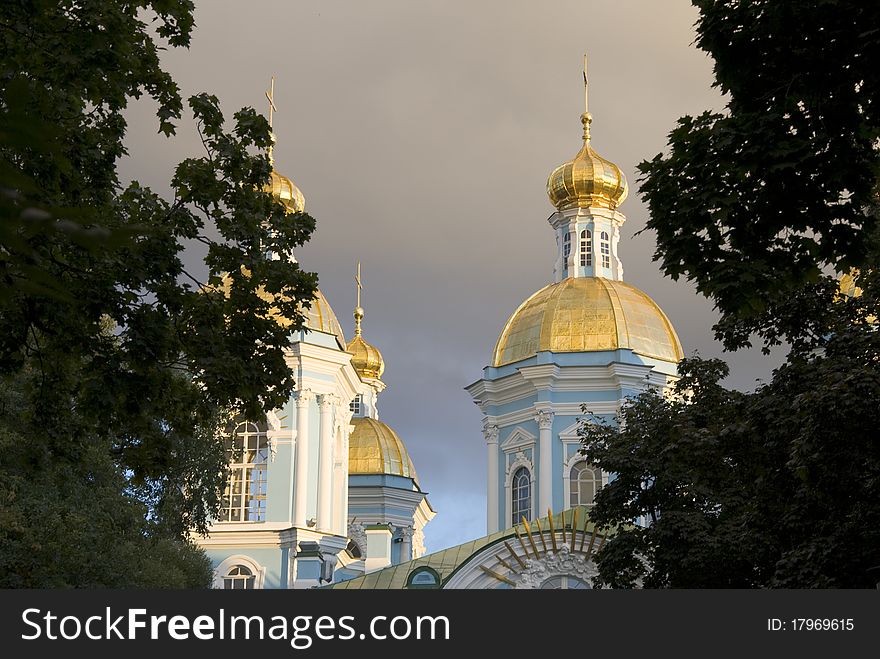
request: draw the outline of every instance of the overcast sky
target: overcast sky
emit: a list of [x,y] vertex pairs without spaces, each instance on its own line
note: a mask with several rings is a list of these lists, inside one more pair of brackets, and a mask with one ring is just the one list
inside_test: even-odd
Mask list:
[[[319,273],[321,287],[350,338],[355,294],[353,275],[359,258],[363,269],[364,336],[385,355],[387,391],[380,398],[380,417],[403,437],[438,517],[425,529],[429,552],[465,541],[485,533],[485,445],[480,430],[481,414],[463,388],[480,377],[506,319],[527,296],[551,282],[556,240],[546,220],[553,210],[545,191],[547,175],[581,147],[582,54],[589,53],[593,148],[622,168],[630,183],[630,196],[620,209],[627,217],[619,248],[627,281],[647,292],[672,319],[687,354],[722,355],[710,329],[718,316],[688,283],[664,279],[653,261],[654,234],[633,235],[644,227],[649,214],[637,193],[636,164],[661,152],[678,117],[724,106],[712,86],[711,60],[693,46],[696,12],[686,0],[430,2],[400,1],[197,0],[196,28],[190,50],[168,52],[162,60],[187,96],[204,90],[218,95],[227,116],[246,104],[265,112],[269,76],[276,75],[276,168],[299,185],[318,230],[297,256],[304,266]],[[182,121],[176,138],[157,137],[153,104],[141,101],[128,112],[130,157],[121,162],[121,175],[165,191],[177,161],[202,153],[190,116]],[[728,384],[749,390],[779,362],[754,351],[736,354]]]

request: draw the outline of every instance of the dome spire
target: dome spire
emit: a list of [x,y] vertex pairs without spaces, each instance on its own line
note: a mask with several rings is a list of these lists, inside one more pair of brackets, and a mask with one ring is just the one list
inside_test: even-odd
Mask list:
[[357,292],[357,304],[354,311],[355,327],[355,336],[361,336],[362,332],[361,323],[364,316],[364,311],[361,305],[361,292],[362,288],[361,275],[361,263],[358,259],[357,273],[355,277]]
[[275,140],[274,132],[272,131],[273,125],[273,113],[277,111],[274,101],[274,89],[275,77],[271,75],[270,89],[265,92],[265,95],[269,103],[268,121],[270,129],[270,144],[268,148],[267,153],[270,165],[274,165],[273,148]]
[[583,139],[585,143],[589,143],[590,139],[590,125],[592,121],[592,117],[589,112],[588,101],[589,101],[588,92],[587,58],[588,56],[584,53],[583,68],[584,92],[584,112],[581,118],[583,126]]
[[291,179],[278,173],[274,166],[274,156],[273,152],[276,141],[275,135],[272,129],[274,114],[278,110],[274,100],[274,89],[275,77],[271,75],[270,88],[264,93],[269,104],[268,119],[270,130],[267,154],[271,170],[269,183],[264,187],[264,191],[274,195],[285,207],[287,213],[301,213],[305,211],[305,201],[301,190],[295,185]]
[[584,55],[583,77],[584,81],[584,111],[580,118],[583,128],[583,145],[575,157],[556,168],[548,178],[547,190],[551,203],[560,211],[575,209],[602,208],[615,211],[627,196],[628,186],[622,170],[614,163],[600,156],[590,145],[592,117],[588,108],[589,92],[586,55]]
[[364,310],[361,306],[361,291],[363,287],[361,279],[361,265],[359,260],[355,280],[357,291],[357,305],[353,313],[355,321],[355,336],[347,346],[347,351],[352,354],[352,365],[361,377],[367,379],[379,379],[384,371],[384,361],[379,350],[363,339],[361,326],[364,315]]

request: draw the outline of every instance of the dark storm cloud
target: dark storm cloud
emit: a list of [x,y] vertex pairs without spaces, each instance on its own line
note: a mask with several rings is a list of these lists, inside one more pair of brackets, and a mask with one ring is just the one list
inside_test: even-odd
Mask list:
[[[353,274],[358,258],[363,262],[365,336],[385,354],[387,392],[380,398],[380,414],[404,439],[439,516],[426,528],[431,551],[474,537],[484,531],[485,452],[478,411],[462,388],[479,378],[503,323],[520,302],[552,279],[555,240],[546,219],[552,211],[544,187],[549,172],[580,149],[581,53],[589,52],[594,148],[623,168],[631,185],[620,247],[626,280],[648,292],[672,318],[688,354],[698,349],[703,356],[721,354],[710,329],[716,315],[689,285],[663,279],[652,261],[653,235],[632,236],[645,225],[648,213],[636,194],[636,163],[661,151],[677,117],[724,104],[711,84],[711,61],[693,47],[695,11],[686,0],[611,2],[308,2],[278,1],[221,2],[201,0],[196,13],[197,27],[190,52],[168,52],[163,61],[187,95],[205,90],[218,95],[228,116],[245,104],[264,110],[269,75],[276,75],[276,166],[303,190],[309,212],[318,219],[318,231],[297,257],[320,275],[321,287],[350,335],[354,297]],[[175,140],[159,138],[149,102],[131,109],[128,145],[132,156],[123,163],[123,174],[164,191],[175,163],[201,149],[191,122],[185,119]],[[758,354],[738,355],[730,384],[746,389],[769,374],[770,364]],[[193,271],[199,272],[198,252],[188,253]]]

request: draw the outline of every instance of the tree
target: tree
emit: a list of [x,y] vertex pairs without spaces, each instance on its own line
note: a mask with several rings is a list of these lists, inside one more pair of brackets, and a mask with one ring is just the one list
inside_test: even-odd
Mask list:
[[[641,164],[643,194],[652,214],[647,226],[658,232],[656,258],[667,276],[690,278],[721,312],[715,335],[732,351],[748,345],[756,333],[766,350],[785,341],[790,347],[785,364],[774,372],[771,382],[748,394],[727,390],[720,383],[729,370],[722,360],[685,359],[671,395],[649,390],[623,407],[615,425],[586,421],[580,425],[586,457],[616,477],[597,495],[594,520],[608,526],[628,524],[599,551],[600,583],[613,586],[696,587],[873,587],[880,579],[880,446],[875,439],[880,397],[880,292],[878,219],[880,38],[878,6],[846,1],[693,0],[700,11],[697,45],[714,57],[716,84],[730,99],[725,113],[682,118],[669,136],[670,153]],[[830,271],[851,273],[854,278],[844,287]]]
[[[290,332],[302,328],[318,279],[288,259],[273,260],[268,254],[287,254],[310,237],[315,221],[304,213],[290,214],[262,188],[269,181],[270,165],[264,152],[272,140],[267,121],[250,108],[239,110],[228,127],[216,98],[204,93],[188,99],[206,151],[178,165],[172,181],[176,197],[169,202],[135,182],[121,189],[115,163],[125,153],[123,109],[145,93],[157,101],[159,131],[171,135],[184,107],[177,86],[159,64],[159,48],[189,46],[194,6],[189,0],[118,2],[107,0],[11,0],[0,7],[0,327],[0,378],[18,402],[6,405],[0,417],[3,440],[17,449],[0,452],[0,474],[13,485],[3,505],[11,525],[0,526],[0,543],[7,557],[4,586],[163,585],[159,563],[175,555],[205,580],[209,571],[185,543],[188,530],[203,530],[216,507],[225,458],[215,430],[233,414],[256,419],[288,398],[295,383],[282,355]],[[94,563],[116,561],[123,580],[59,568],[49,548],[77,544]],[[182,267],[182,240],[199,240],[207,246],[208,281],[198,281]],[[46,514],[71,523],[49,525],[29,508],[42,495]],[[169,577],[165,585],[193,584],[198,579]],[[284,329],[272,318],[279,312],[293,323]],[[95,517],[96,509],[109,511],[103,522]]]
[[867,265],[867,237],[877,222],[880,113],[880,5],[849,0],[693,0],[700,11],[696,44],[714,59],[715,84],[728,98],[726,112],[683,117],[669,136],[669,151],[641,164],[641,192],[651,211],[647,227],[657,232],[656,258],[667,276],[695,281],[698,291],[713,299],[722,316],[716,334],[731,350],[748,345],[751,332],[757,331],[769,346],[790,337],[778,331],[778,319],[768,309],[784,310],[786,301],[820,280],[822,272],[831,268],[841,272]]
[[592,519],[599,525],[620,528],[597,555],[601,584],[620,587],[762,587],[873,587],[880,579],[880,451],[876,438],[876,420],[880,414],[880,333],[863,317],[874,318],[880,309],[875,296],[870,305],[849,301],[840,304],[857,307],[861,320],[827,338],[822,348],[792,356],[774,375],[772,382],[749,394],[728,390],[719,384],[729,369],[721,360],[684,359],[672,397],[650,389],[623,407],[616,424],[583,422],[580,429],[587,459],[616,476],[598,493]]

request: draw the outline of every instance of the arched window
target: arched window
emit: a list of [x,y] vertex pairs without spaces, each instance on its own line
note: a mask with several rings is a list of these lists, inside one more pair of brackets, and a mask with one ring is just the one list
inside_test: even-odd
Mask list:
[[546,580],[540,585],[540,589],[589,589],[590,587],[586,582],[576,577],[568,575],[559,575],[561,576],[552,577]]
[[592,506],[594,502],[596,492],[602,487],[602,479],[601,470],[595,467],[589,465],[584,461],[579,461],[573,465],[570,474],[570,504],[572,507],[577,506]]
[[563,236],[563,257],[564,267],[567,267],[568,259],[570,255],[571,249],[571,235],[569,231],[566,231]]
[[248,567],[240,565],[236,565],[231,567],[224,577],[224,589],[254,589],[255,576]]
[[602,231],[600,235],[600,250],[602,267],[606,268],[610,268],[610,245],[608,232]]
[[592,266],[592,240],[591,231],[585,229],[581,231],[580,238],[580,265],[585,267],[586,266]]
[[407,579],[407,588],[413,589],[424,588],[438,588],[440,584],[440,576],[435,570],[429,567],[419,567],[411,572]]
[[266,505],[268,442],[265,424],[258,425],[251,422],[245,422],[237,424],[231,435],[227,436],[225,441],[230,471],[223,497],[220,521],[239,522],[243,521],[256,522],[265,520]]
[[524,467],[520,467],[514,474],[512,481],[511,494],[512,525],[518,525],[523,517],[527,520],[531,520],[531,483],[529,471]]

